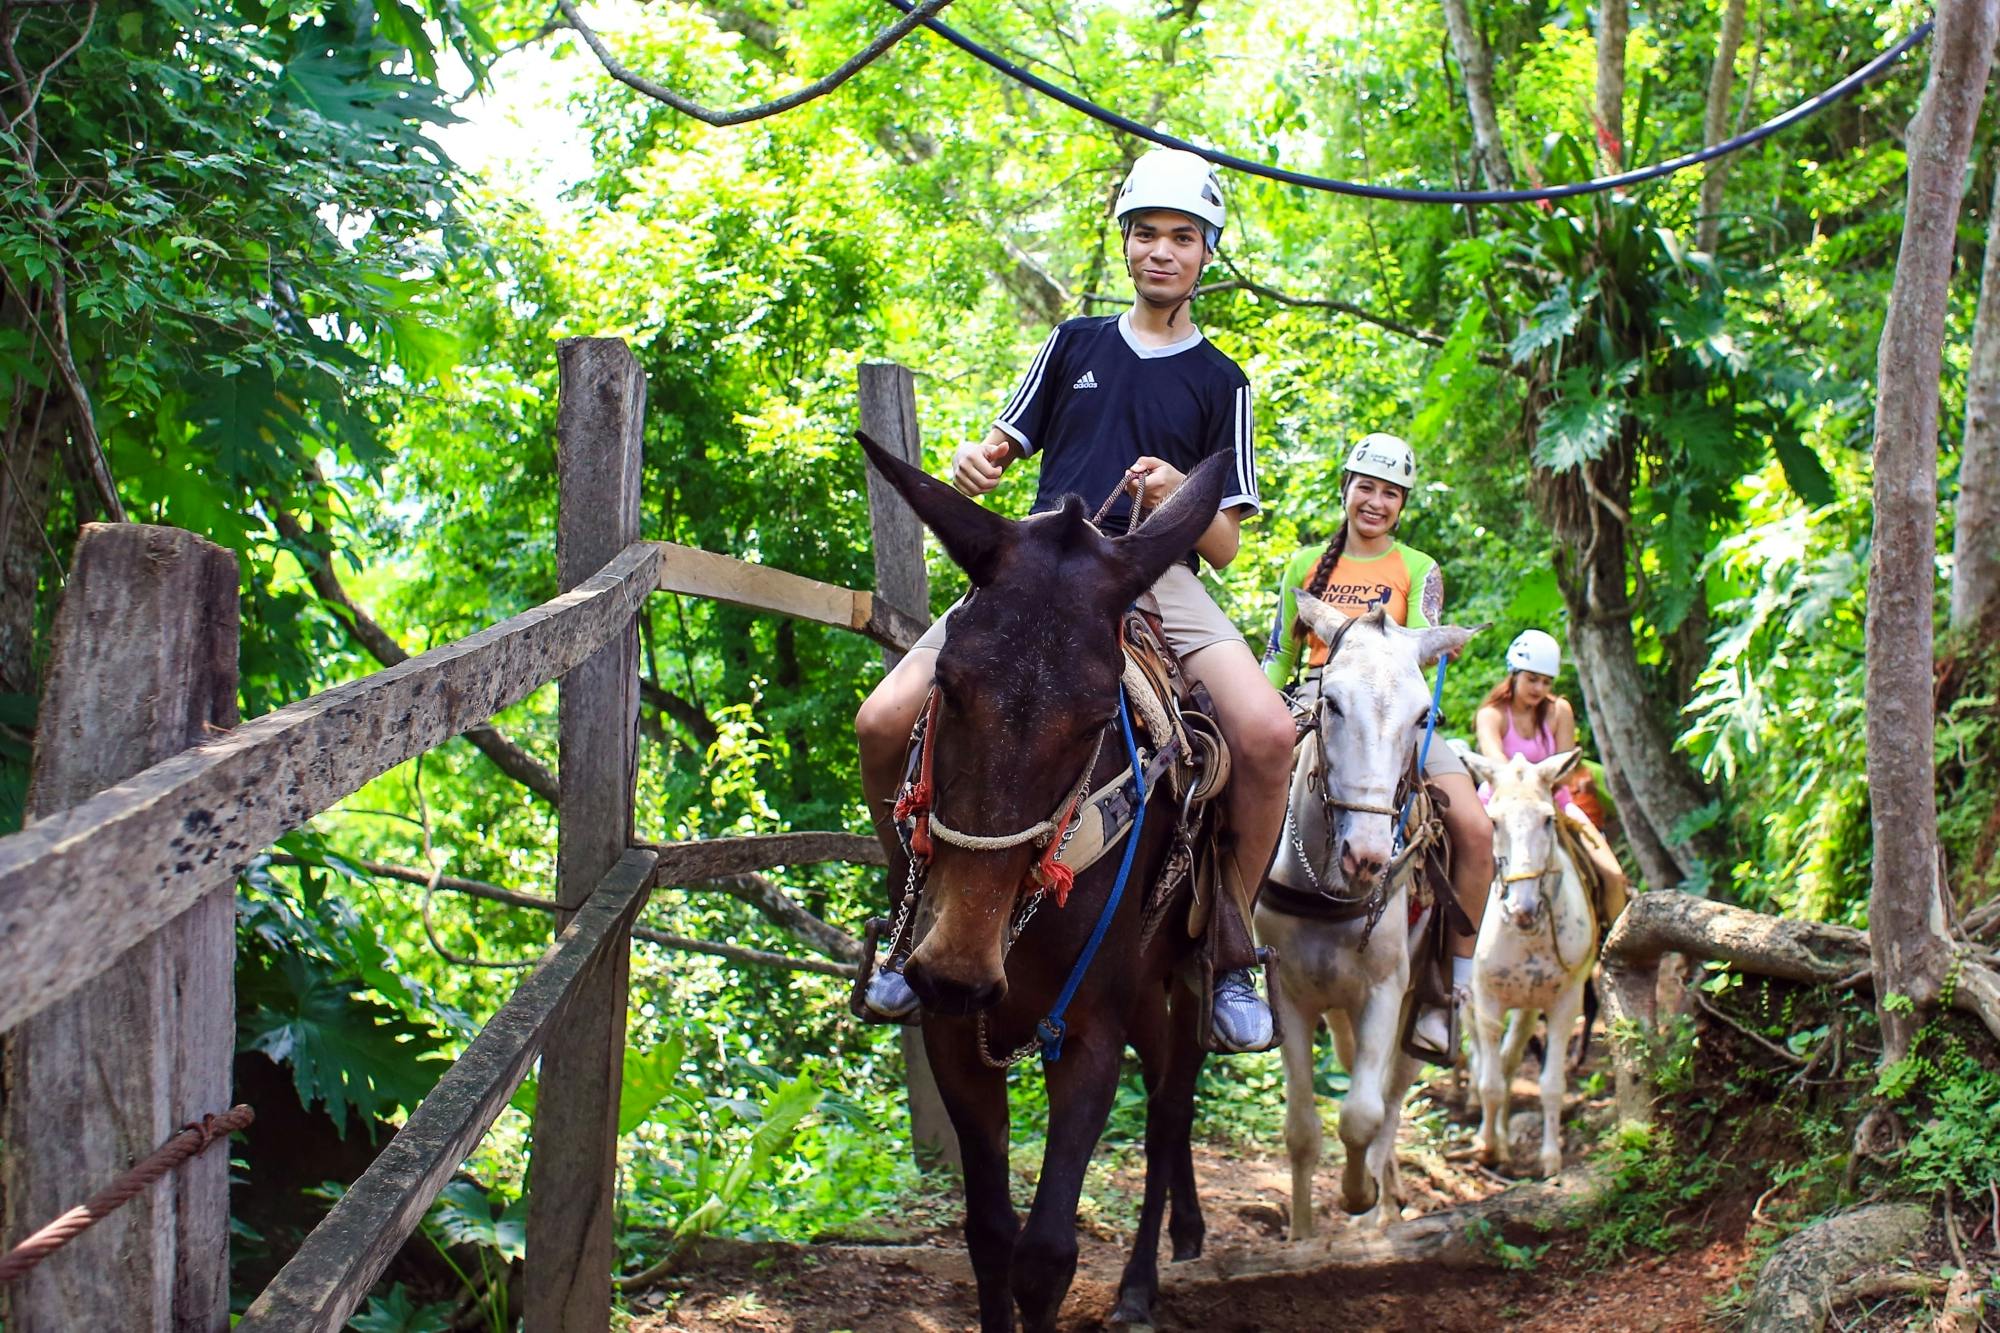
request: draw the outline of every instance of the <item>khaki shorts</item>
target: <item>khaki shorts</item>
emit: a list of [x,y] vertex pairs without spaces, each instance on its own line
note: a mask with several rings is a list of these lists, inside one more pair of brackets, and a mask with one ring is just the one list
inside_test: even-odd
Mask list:
[[[1170,649],[1183,661],[1199,650],[1230,640],[1243,641],[1243,636],[1217,605],[1197,575],[1184,565],[1177,565],[1168,570],[1137,602],[1141,609],[1159,614]],[[945,642],[949,610],[927,629],[910,651],[939,651]],[[1446,748],[1440,742],[1434,746],[1433,763],[1437,757],[1435,751]]]

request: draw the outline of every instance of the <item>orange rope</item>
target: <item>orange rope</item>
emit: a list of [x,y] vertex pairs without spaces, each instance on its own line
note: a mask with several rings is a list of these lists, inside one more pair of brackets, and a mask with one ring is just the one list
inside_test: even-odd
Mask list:
[[212,1144],[251,1124],[255,1114],[249,1105],[237,1105],[225,1113],[205,1115],[199,1123],[189,1124],[83,1204],[64,1213],[0,1257],[0,1285],[15,1281],[29,1273],[36,1265],[123,1204],[138,1196],[170,1171],[206,1151]]

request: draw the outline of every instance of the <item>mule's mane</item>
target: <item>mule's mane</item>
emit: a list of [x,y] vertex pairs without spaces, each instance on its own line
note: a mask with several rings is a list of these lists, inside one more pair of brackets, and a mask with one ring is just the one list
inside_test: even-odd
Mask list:
[[1065,495],[1058,509],[1029,516],[1024,522],[1024,532],[1033,532],[1037,542],[1059,553],[1067,554],[1086,541],[1088,535],[1098,535],[1089,518],[1085,501],[1076,494]]

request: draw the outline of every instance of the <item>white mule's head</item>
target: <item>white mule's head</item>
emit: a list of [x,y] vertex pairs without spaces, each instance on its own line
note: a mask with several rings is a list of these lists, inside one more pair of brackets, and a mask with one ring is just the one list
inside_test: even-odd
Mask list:
[[1477,779],[1492,786],[1487,812],[1495,827],[1493,850],[1501,885],[1495,904],[1507,922],[1523,932],[1535,929],[1550,905],[1543,894],[1544,878],[1557,869],[1555,789],[1580,761],[1581,749],[1572,749],[1535,764],[1518,755],[1501,764],[1471,752],[1464,756],[1465,764]]
[[1304,624],[1334,649],[1321,675],[1318,732],[1326,794],[1331,804],[1329,878],[1332,887],[1348,895],[1369,891],[1390,860],[1396,820],[1392,808],[1399,784],[1423,735],[1432,698],[1421,671],[1441,655],[1458,653],[1478,628],[1446,626],[1413,631],[1392,623],[1379,607],[1352,619],[1301,588],[1297,593],[1298,614]]

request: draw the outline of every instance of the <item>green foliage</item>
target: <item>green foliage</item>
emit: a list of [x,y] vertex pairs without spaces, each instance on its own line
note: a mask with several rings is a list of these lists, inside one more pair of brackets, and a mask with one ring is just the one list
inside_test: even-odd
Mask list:
[[1663,1252],[1673,1248],[1687,1227],[1686,1209],[1706,1196],[1721,1179],[1721,1165],[1705,1154],[1689,1156],[1678,1153],[1671,1129],[1626,1122],[1612,1131],[1593,1152],[1593,1163],[1608,1176],[1607,1187],[1592,1201],[1587,1218],[1586,1254],[1594,1263],[1608,1263],[1637,1246]]
[[[674,1087],[659,1086],[659,1098],[641,1122],[648,1126],[632,1167],[644,1186],[624,1220],[628,1229],[646,1232],[645,1245],[671,1256],[692,1240],[718,1228],[737,1209],[753,1186],[769,1189],[774,1161],[791,1149],[803,1121],[820,1107],[825,1095],[810,1073],[784,1080],[761,1070],[767,1080],[750,1096],[704,1094],[697,1085],[684,1080]],[[681,1050],[671,1042],[655,1063],[681,1075]]]
[[[289,1066],[302,1106],[322,1105],[342,1135],[357,1114],[372,1136],[376,1122],[394,1112],[415,1107],[443,1071],[444,1042],[428,1019],[418,1020],[389,1000],[393,996],[418,1014],[437,1012],[422,987],[398,975],[378,932],[347,904],[327,894],[324,877],[310,869],[301,875],[297,893],[285,891],[264,869],[253,870],[240,889],[238,907],[237,1046]],[[285,845],[311,850],[313,840],[294,836]]]
[[1647,1081],[1666,1097],[1688,1092],[1694,1085],[1697,1028],[1692,1019],[1683,1014],[1673,1014],[1652,1025],[1644,1025],[1623,1019],[1609,1027],[1609,1039],[1644,1072]]
[[1943,1060],[1922,1080],[1931,1112],[1910,1141],[1901,1164],[1902,1174],[1911,1182],[1930,1191],[1953,1185],[1963,1198],[1975,1198],[2000,1182],[2000,1137],[1993,1132],[2000,1119],[2000,1074],[1978,1063],[1962,1049]]
[[[487,1189],[468,1179],[458,1179],[446,1185],[424,1220],[423,1231],[472,1296],[491,1333],[504,1333],[513,1326],[505,1278],[507,1265],[525,1256],[525,1203],[519,1199],[509,1199],[504,1192]],[[452,1257],[452,1247],[470,1248],[480,1271],[476,1284]]]
[[1509,1271],[1520,1272],[1533,1271],[1551,1246],[1551,1241],[1538,1244],[1509,1242],[1500,1228],[1487,1218],[1475,1217],[1466,1226],[1467,1235],[1477,1244],[1483,1246],[1498,1265]]
[[350,1333],[448,1333],[451,1328],[451,1305],[445,1302],[416,1303],[405,1286],[399,1282],[390,1284],[386,1293],[371,1295],[362,1311],[354,1316],[346,1326]]

